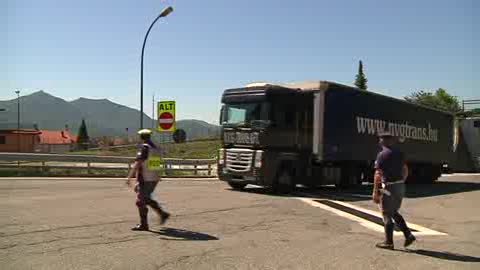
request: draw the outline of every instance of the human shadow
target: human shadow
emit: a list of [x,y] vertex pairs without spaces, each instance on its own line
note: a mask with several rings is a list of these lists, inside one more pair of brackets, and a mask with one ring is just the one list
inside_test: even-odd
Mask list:
[[416,250],[409,249],[405,250],[397,250],[399,251],[408,253],[412,253],[429,257],[435,258],[452,261],[469,262],[480,262],[480,257],[471,256],[458,254],[449,252],[445,252],[429,250],[420,249]]
[[[405,198],[416,198],[431,197],[451,194],[462,193],[480,190],[480,183],[470,182],[458,182],[440,181],[430,184],[406,184],[405,189]],[[334,193],[338,193],[356,195],[360,198],[361,197],[365,197],[367,200],[371,194],[374,186],[370,183],[364,183],[363,185],[359,185],[349,188],[342,190],[334,189],[333,187],[329,190]],[[328,189],[323,188],[324,192]]]
[[[334,186],[321,186],[313,188],[309,187],[305,187],[301,185],[297,185],[294,189],[287,193],[276,193],[267,187],[263,187],[248,185],[247,187],[241,190],[230,188],[225,189],[234,192],[249,193],[261,195],[265,195],[275,197],[287,197],[320,198],[329,199],[343,201],[354,201],[369,200],[372,198],[362,194],[353,194],[358,193],[358,189],[339,189]],[[366,190],[364,193],[367,194]],[[371,189],[369,192],[371,193]]]
[[190,231],[182,229],[172,228],[170,228],[166,227],[159,230],[158,231],[150,230],[150,232],[163,236],[162,239],[166,240],[187,241],[204,241],[219,240],[219,238],[203,233]]
[[[432,197],[460,193],[470,192],[480,190],[480,183],[470,182],[456,182],[442,181],[438,181],[431,184],[416,184],[412,183],[406,184],[405,189],[405,198],[417,198]],[[359,185],[349,188],[342,190],[332,188],[328,191],[335,193],[348,195],[352,195],[358,199],[362,198],[369,200],[374,186],[370,183],[364,183],[363,185]],[[328,189],[323,188],[324,192]]]
[[407,185],[406,192],[406,197],[410,198],[429,197],[459,193],[469,192],[474,191],[480,190],[480,183],[468,182],[456,182],[438,181],[432,184],[415,184]]
[[[360,185],[356,185],[346,188],[338,188],[332,185],[328,186],[320,186],[312,188],[308,188],[301,185],[298,185],[294,190],[287,194],[278,194],[274,193],[268,188],[248,185],[244,190],[226,189],[230,191],[252,193],[262,195],[285,197],[285,196],[306,197],[321,197],[326,199],[330,199],[342,201],[348,201],[352,202],[359,201],[371,200],[371,196],[373,188],[372,183],[364,183]],[[414,198],[431,197],[458,193],[462,193],[480,190],[480,183],[468,182],[460,182],[438,181],[432,184],[407,184],[406,187],[405,198]]]

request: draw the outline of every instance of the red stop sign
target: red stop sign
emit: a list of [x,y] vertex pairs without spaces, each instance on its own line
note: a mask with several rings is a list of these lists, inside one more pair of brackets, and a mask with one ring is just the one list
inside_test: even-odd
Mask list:
[[169,112],[164,112],[160,114],[158,118],[158,122],[161,129],[166,130],[171,129],[174,123],[174,119],[173,115]]

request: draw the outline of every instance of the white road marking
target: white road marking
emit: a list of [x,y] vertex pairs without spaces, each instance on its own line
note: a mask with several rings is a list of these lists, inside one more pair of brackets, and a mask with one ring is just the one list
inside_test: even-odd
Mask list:
[[478,176],[476,177],[480,176],[480,173],[455,173],[453,174],[442,174],[441,177],[447,177],[464,176]]
[[[383,233],[384,227],[372,222],[367,220],[334,208],[320,203],[310,198],[295,197],[298,199],[314,207],[317,207],[333,213],[339,216],[341,216],[357,222],[361,225],[369,229],[379,232]],[[419,225],[407,222],[408,226],[412,229],[418,230],[414,234],[419,236],[423,235],[436,236],[446,236],[446,233],[440,232],[430,229],[424,227]],[[344,202],[333,200],[327,200],[341,205],[346,207],[372,215],[380,218],[383,216],[378,212],[374,211],[360,207]],[[394,234],[397,235],[403,235],[402,232],[395,231]]]

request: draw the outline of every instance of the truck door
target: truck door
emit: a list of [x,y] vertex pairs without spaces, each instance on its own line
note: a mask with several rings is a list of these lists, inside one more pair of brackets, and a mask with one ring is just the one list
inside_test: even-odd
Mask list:
[[299,106],[301,109],[299,112],[298,126],[299,148],[306,151],[311,151],[312,147],[313,127],[313,103],[312,105],[313,94],[307,93],[302,96],[302,101]]
[[271,136],[269,137],[269,141],[270,145],[281,148],[290,148],[286,151],[292,151],[301,140],[299,133],[299,108],[298,104],[295,104],[295,99],[291,98],[290,100],[286,99],[277,100],[273,102],[272,109],[272,117]]

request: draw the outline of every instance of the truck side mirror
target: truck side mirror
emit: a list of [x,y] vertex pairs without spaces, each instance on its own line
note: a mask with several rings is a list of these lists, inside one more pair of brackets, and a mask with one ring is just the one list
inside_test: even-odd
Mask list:
[[225,105],[222,105],[220,112],[219,126],[220,125],[222,125],[225,119],[224,120],[225,116],[224,118],[225,109]]

